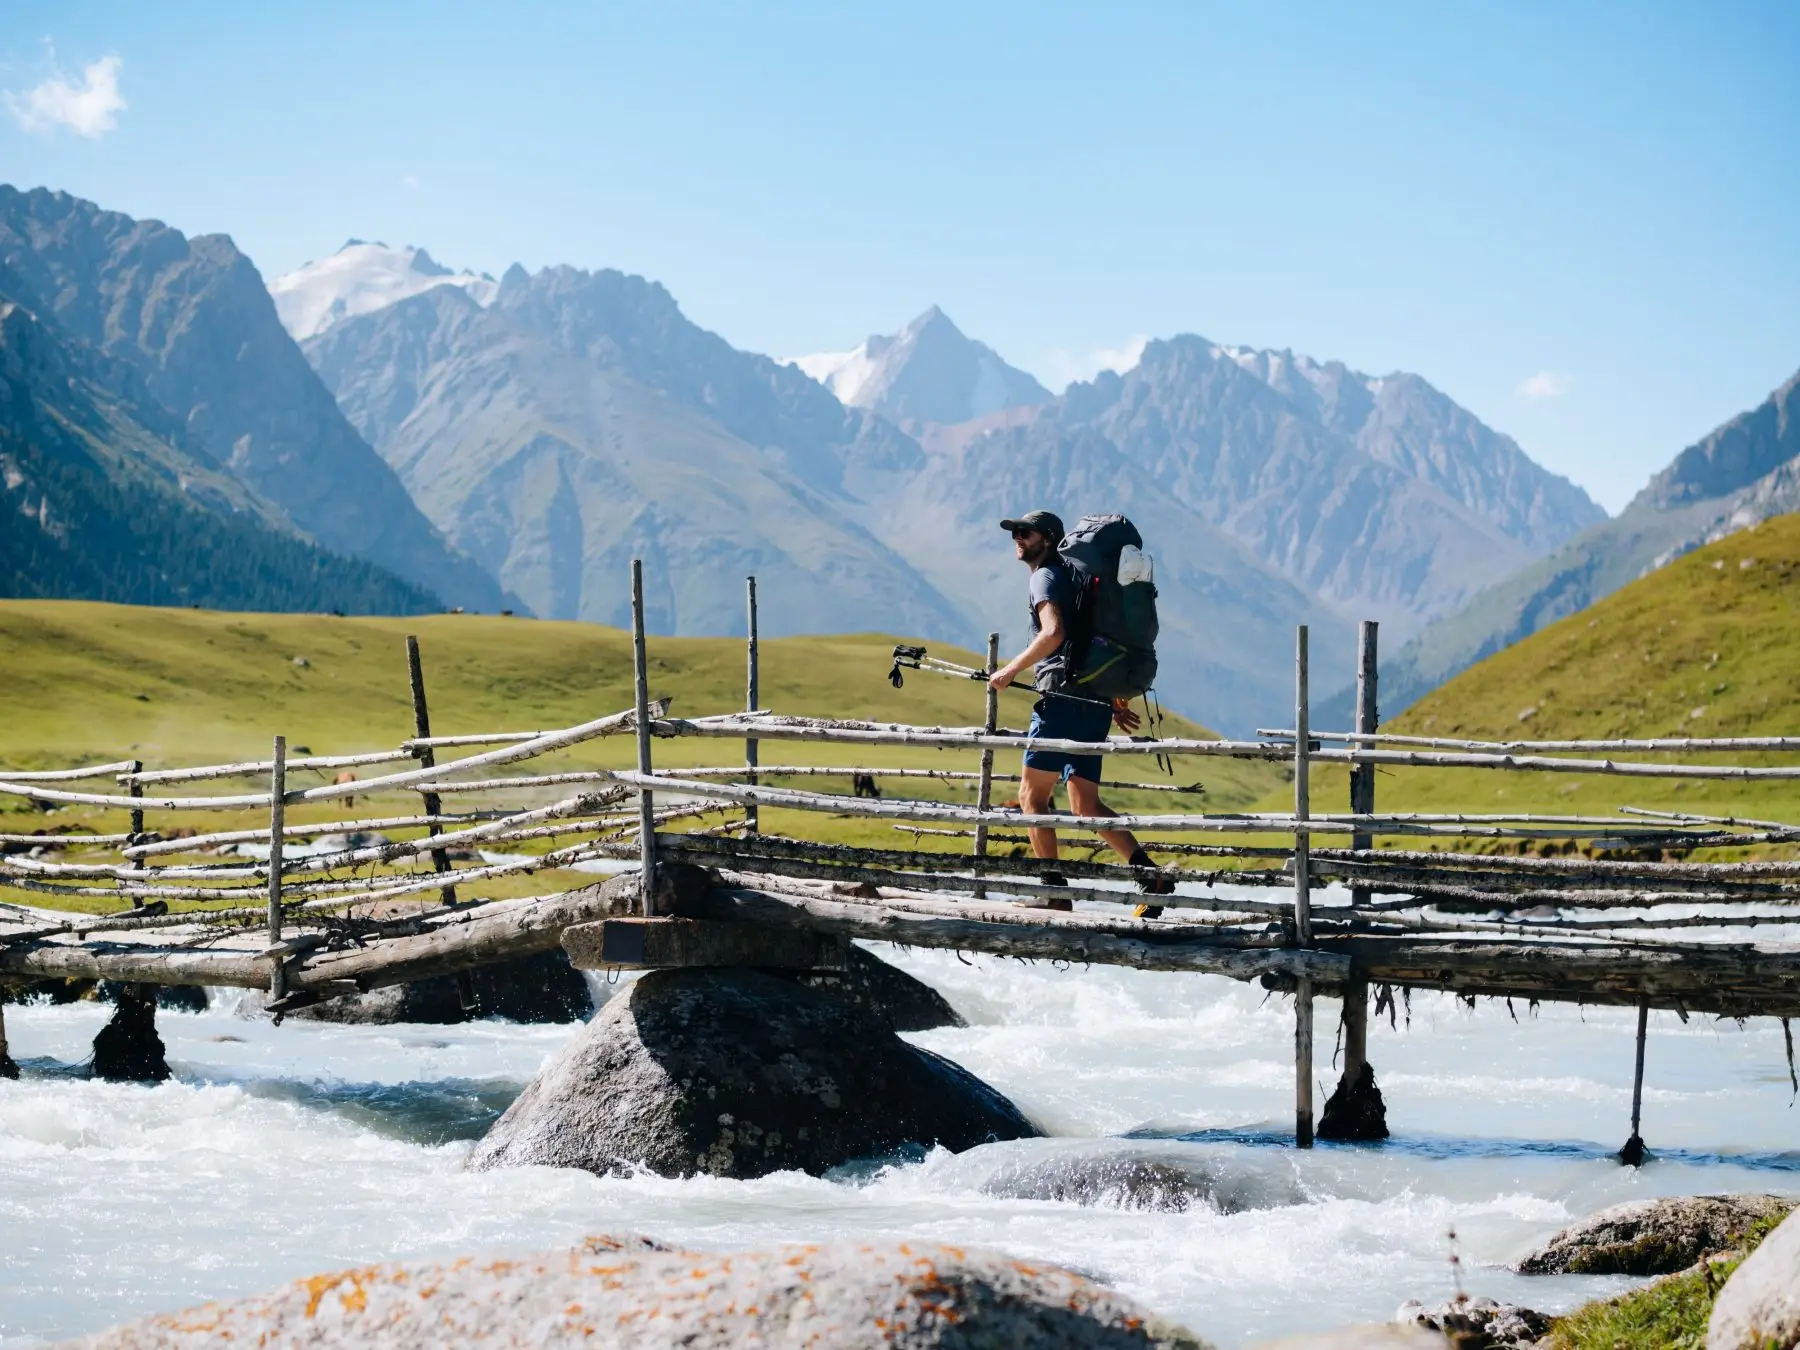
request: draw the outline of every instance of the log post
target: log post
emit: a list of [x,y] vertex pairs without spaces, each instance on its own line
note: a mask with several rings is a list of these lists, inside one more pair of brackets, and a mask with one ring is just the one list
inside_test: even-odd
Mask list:
[[[130,812],[129,833],[133,836],[141,836],[144,829],[144,814],[141,808],[135,808]],[[129,795],[140,800],[143,796],[143,785],[134,778],[129,785]],[[135,775],[143,770],[143,761],[135,759],[131,763],[130,772]],[[132,908],[142,908],[142,901],[140,897],[132,895]]]
[[[415,738],[426,741],[431,735],[429,715],[419,643],[415,635],[407,635],[405,641],[410,691],[413,709]],[[477,999],[472,979],[468,971],[458,971],[454,981],[460,1004],[466,1013],[476,1010]],[[440,875],[453,871],[446,849],[433,849],[430,854],[434,871]],[[424,815],[435,817],[441,814],[441,799],[435,792],[421,792]],[[435,750],[429,745],[420,745],[413,751],[421,767],[435,767]],[[440,889],[440,902],[446,906],[455,906],[457,902],[456,887],[448,883]],[[442,833],[442,826],[434,820],[427,824],[428,837],[435,837]]]
[[[982,750],[980,757],[980,774],[977,797],[977,809],[985,814],[991,807],[994,750],[990,747]],[[989,686],[986,690],[984,730],[987,734],[993,734],[997,728],[998,712],[998,692]],[[977,860],[987,857],[989,826],[983,821],[975,825],[973,851]],[[990,675],[998,668],[999,634],[992,631],[988,636],[986,670]],[[986,887],[978,887],[973,893],[976,899],[986,898]]]
[[[754,575],[747,577],[747,682],[746,711],[754,713],[758,707],[759,694],[758,645],[758,625],[756,579]],[[746,783],[752,786],[757,785],[758,741],[749,737],[745,742]],[[752,803],[744,806],[745,833],[752,834],[759,832],[758,807]]]
[[[641,560],[633,558],[631,568],[636,750],[637,772],[646,775],[652,774],[646,639]],[[655,847],[653,794],[647,787],[639,790],[640,864],[640,895],[644,917],[654,916]]]
[[[285,819],[285,778],[286,742],[284,736],[276,735],[273,740],[270,811],[270,846],[267,888],[267,939],[272,948],[281,943],[283,926],[282,900],[283,839]],[[279,1003],[285,996],[286,957],[277,953],[273,958],[270,980],[270,1003]]]
[[[1388,1138],[1384,1103],[1367,1060],[1368,990],[1366,977],[1358,969],[1344,986],[1342,1021],[1344,1050],[1342,1077],[1326,1103],[1319,1122],[1318,1136],[1331,1139],[1370,1140]],[[1365,620],[1360,624],[1354,732],[1372,736],[1379,726],[1377,622]],[[1375,764],[1357,762],[1350,771],[1350,809],[1355,814],[1372,815],[1375,809]],[[1373,849],[1372,834],[1358,831],[1351,836],[1351,850],[1361,852]],[[1352,906],[1361,907],[1368,903],[1373,892],[1366,886],[1352,886]]]
[[[431,737],[429,717],[419,644],[416,636],[406,635],[405,642],[410,688],[413,710],[415,739],[425,740]],[[424,813],[432,818],[441,814],[441,802],[437,793],[427,791],[421,794]],[[442,874],[452,871],[447,851],[435,848],[430,854],[435,872]],[[430,745],[420,745],[413,753],[422,767],[435,767],[435,753]],[[453,906],[457,899],[454,885],[445,885],[440,892],[442,903]],[[442,833],[442,826],[434,821],[428,825],[428,836],[435,837]]]
[[1630,1137],[1617,1156],[1624,1165],[1635,1167],[1641,1166],[1646,1156],[1645,1145],[1640,1133],[1641,1121],[1641,1106],[1647,1034],[1648,999],[1640,999],[1637,1012],[1634,1078],[1632,1096]]
[[0,1079],[17,1079],[21,1075],[16,1062],[10,1057],[7,1040],[5,1022],[4,986],[0,986]]
[[[1300,625],[1296,634],[1296,729],[1294,771],[1295,776],[1294,915],[1296,944],[1309,947],[1312,939],[1309,865],[1310,835],[1305,826],[1310,810],[1309,752],[1308,627]],[[1311,1148],[1313,1143],[1313,990],[1311,978],[1302,976],[1296,979],[1296,1143],[1298,1148]]]

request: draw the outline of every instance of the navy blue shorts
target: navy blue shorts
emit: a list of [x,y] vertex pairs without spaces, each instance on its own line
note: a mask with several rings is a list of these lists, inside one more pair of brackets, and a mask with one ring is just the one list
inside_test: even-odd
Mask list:
[[[1112,707],[1108,704],[1063,698],[1041,697],[1034,707],[1028,733],[1031,737],[1092,742],[1106,741],[1112,724]],[[1048,750],[1028,749],[1023,758],[1025,767],[1055,772],[1061,781],[1073,777],[1099,784],[1101,775],[1102,755],[1087,755]]]

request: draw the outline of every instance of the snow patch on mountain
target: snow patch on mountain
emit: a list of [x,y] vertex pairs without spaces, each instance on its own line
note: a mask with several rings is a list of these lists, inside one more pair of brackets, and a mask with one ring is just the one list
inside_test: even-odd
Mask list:
[[372,313],[439,285],[458,286],[484,307],[493,303],[499,285],[490,275],[453,271],[436,263],[423,248],[397,248],[353,239],[330,258],[309,262],[269,284],[281,322],[296,341],[316,336],[344,319]]
[[1052,395],[1032,376],[1008,364],[988,346],[965,336],[940,309],[934,305],[894,335],[874,335],[852,350],[786,358],[786,362],[830,389],[843,404],[869,409],[906,424],[956,424],[1012,408],[1047,402]]

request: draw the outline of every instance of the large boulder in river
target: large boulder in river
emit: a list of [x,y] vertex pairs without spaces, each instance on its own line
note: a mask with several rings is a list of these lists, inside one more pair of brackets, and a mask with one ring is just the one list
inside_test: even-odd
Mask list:
[[1800,1344],[1800,1215],[1786,1219],[1768,1235],[1729,1277],[1715,1299],[1707,1330],[1706,1350],[1764,1350],[1771,1346],[1786,1350]]
[[474,1006],[465,1008],[456,977],[437,977],[341,997],[290,1013],[291,1017],[332,1023],[377,1025],[408,1022],[450,1025],[488,1017],[529,1024],[572,1022],[586,1017],[593,1011],[592,995],[584,978],[560,948],[476,968],[467,972]]
[[1796,1200],[1770,1195],[1738,1194],[1715,1196],[1667,1197],[1632,1201],[1603,1210],[1566,1229],[1519,1262],[1517,1269],[1524,1274],[1612,1274],[1643,1276],[1666,1274],[1685,1269],[1704,1257],[1733,1249],[1757,1221],[1781,1218],[1794,1208]]
[[1035,1136],[1039,1132],[1008,1099],[950,1061],[904,1042],[875,1012],[764,972],[733,968],[650,971],[613,999],[530,1084],[472,1152],[470,1168],[551,1164],[606,1174],[641,1166],[670,1177],[703,1173],[745,1179],[792,1168],[819,1174],[850,1160],[884,1154],[910,1144],[962,1150],[990,1140]]
[[388,1263],[295,1281],[264,1295],[157,1316],[66,1344],[94,1350],[196,1350],[217,1345],[304,1346],[335,1350],[434,1350],[446,1346],[478,1345],[496,1350],[605,1346],[612,1350],[797,1350],[806,1346],[842,1350],[1207,1350],[1197,1336],[1071,1271],[986,1251],[921,1242],[844,1243],[722,1255],[671,1250],[642,1239],[591,1238],[579,1248],[520,1257]]
[[965,1026],[966,1022],[936,989],[859,946],[850,945],[845,970],[800,972],[789,976],[800,983],[871,1010],[883,1018],[895,1032],[906,1032]]

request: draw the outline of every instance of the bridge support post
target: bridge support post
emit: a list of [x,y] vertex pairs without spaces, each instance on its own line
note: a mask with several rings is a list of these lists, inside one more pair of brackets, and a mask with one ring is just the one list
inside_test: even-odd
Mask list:
[[[270,845],[267,886],[267,939],[272,948],[281,945],[283,928],[282,903],[282,884],[285,813],[285,771],[286,741],[283,735],[273,737],[270,813]],[[286,956],[278,952],[272,958],[269,999],[271,1005],[279,1005],[286,996]]]
[[[410,691],[414,717],[414,736],[420,740],[431,738],[431,730],[419,643],[416,636],[408,635],[405,639]],[[441,813],[441,800],[435,792],[422,792],[423,812],[434,817]],[[442,874],[452,871],[446,850],[437,849],[430,852],[434,871]],[[416,747],[414,754],[421,767],[435,767],[435,751],[428,745]],[[457,899],[454,885],[445,885],[440,893],[443,904],[454,905]],[[434,822],[428,825],[428,836],[435,837],[443,832],[441,825]]]
[[1645,1145],[1640,1133],[1641,1119],[1641,1106],[1647,1034],[1648,1000],[1640,998],[1637,1011],[1634,1077],[1631,1112],[1631,1134],[1618,1155],[1620,1161],[1627,1166],[1636,1167],[1641,1166],[1646,1156]]
[[[144,814],[141,808],[135,808],[130,811],[129,822],[129,832],[135,843],[144,831]],[[134,798],[141,799],[143,795],[143,785],[134,778],[128,786],[128,794]],[[130,772],[135,775],[143,770],[143,761],[135,759],[131,763]],[[142,898],[134,894],[132,898],[132,908],[142,908]]]
[[[636,746],[636,770],[648,776],[652,771],[645,618],[641,559],[633,558],[631,572]],[[640,838],[640,890],[642,911],[645,917],[654,916],[656,858],[653,793],[642,787],[639,791]]]
[[[991,747],[982,750],[980,756],[980,776],[977,795],[978,810],[985,814],[991,807],[994,752]],[[990,687],[986,689],[984,731],[990,735],[996,731],[998,714],[998,693]],[[988,847],[988,824],[981,820],[975,827],[973,853],[977,859],[986,859]],[[988,636],[986,669],[990,674],[998,668],[999,634],[992,631]],[[973,893],[975,899],[986,899],[986,886],[978,886]],[[982,871],[978,862],[977,873]]]
[[[759,698],[759,665],[757,595],[756,579],[754,575],[747,577],[747,679],[746,712],[757,712]],[[746,783],[754,787],[758,782],[756,771],[759,759],[759,743],[754,737],[745,740]],[[758,807],[753,803],[744,805],[744,825],[746,834],[759,833]]]
[[[1296,632],[1296,718],[1294,774],[1296,830],[1294,844],[1294,919],[1296,944],[1303,947],[1311,945],[1310,886],[1310,834],[1305,824],[1310,814],[1309,760],[1308,627],[1301,624]],[[1296,980],[1295,998],[1296,1002],[1296,1145],[1301,1149],[1312,1148],[1314,1137],[1313,1102],[1313,987],[1311,978],[1303,975]]]
[[8,1049],[5,1022],[4,986],[0,986],[0,1079],[16,1079],[21,1075],[16,1063],[10,1056]]
[[[1384,1103],[1367,1058],[1368,998],[1367,979],[1358,971],[1344,987],[1342,1021],[1344,1053],[1342,1075],[1323,1110],[1318,1131],[1320,1138],[1347,1140],[1376,1140],[1388,1137]],[[1354,732],[1371,736],[1379,728],[1377,622],[1364,620],[1360,625]],[[1375,808],[1375,765],[1368,763],[1353,764],[1350,775],[1350,809],[1355,814],[1372,815]],[[1358,832],[1351,836],[1352,850],[1371,851],[1374,842],[1370,833]],[[1368,887],[1352,887],[1352,906],[1367,905],[1372,893]]]

